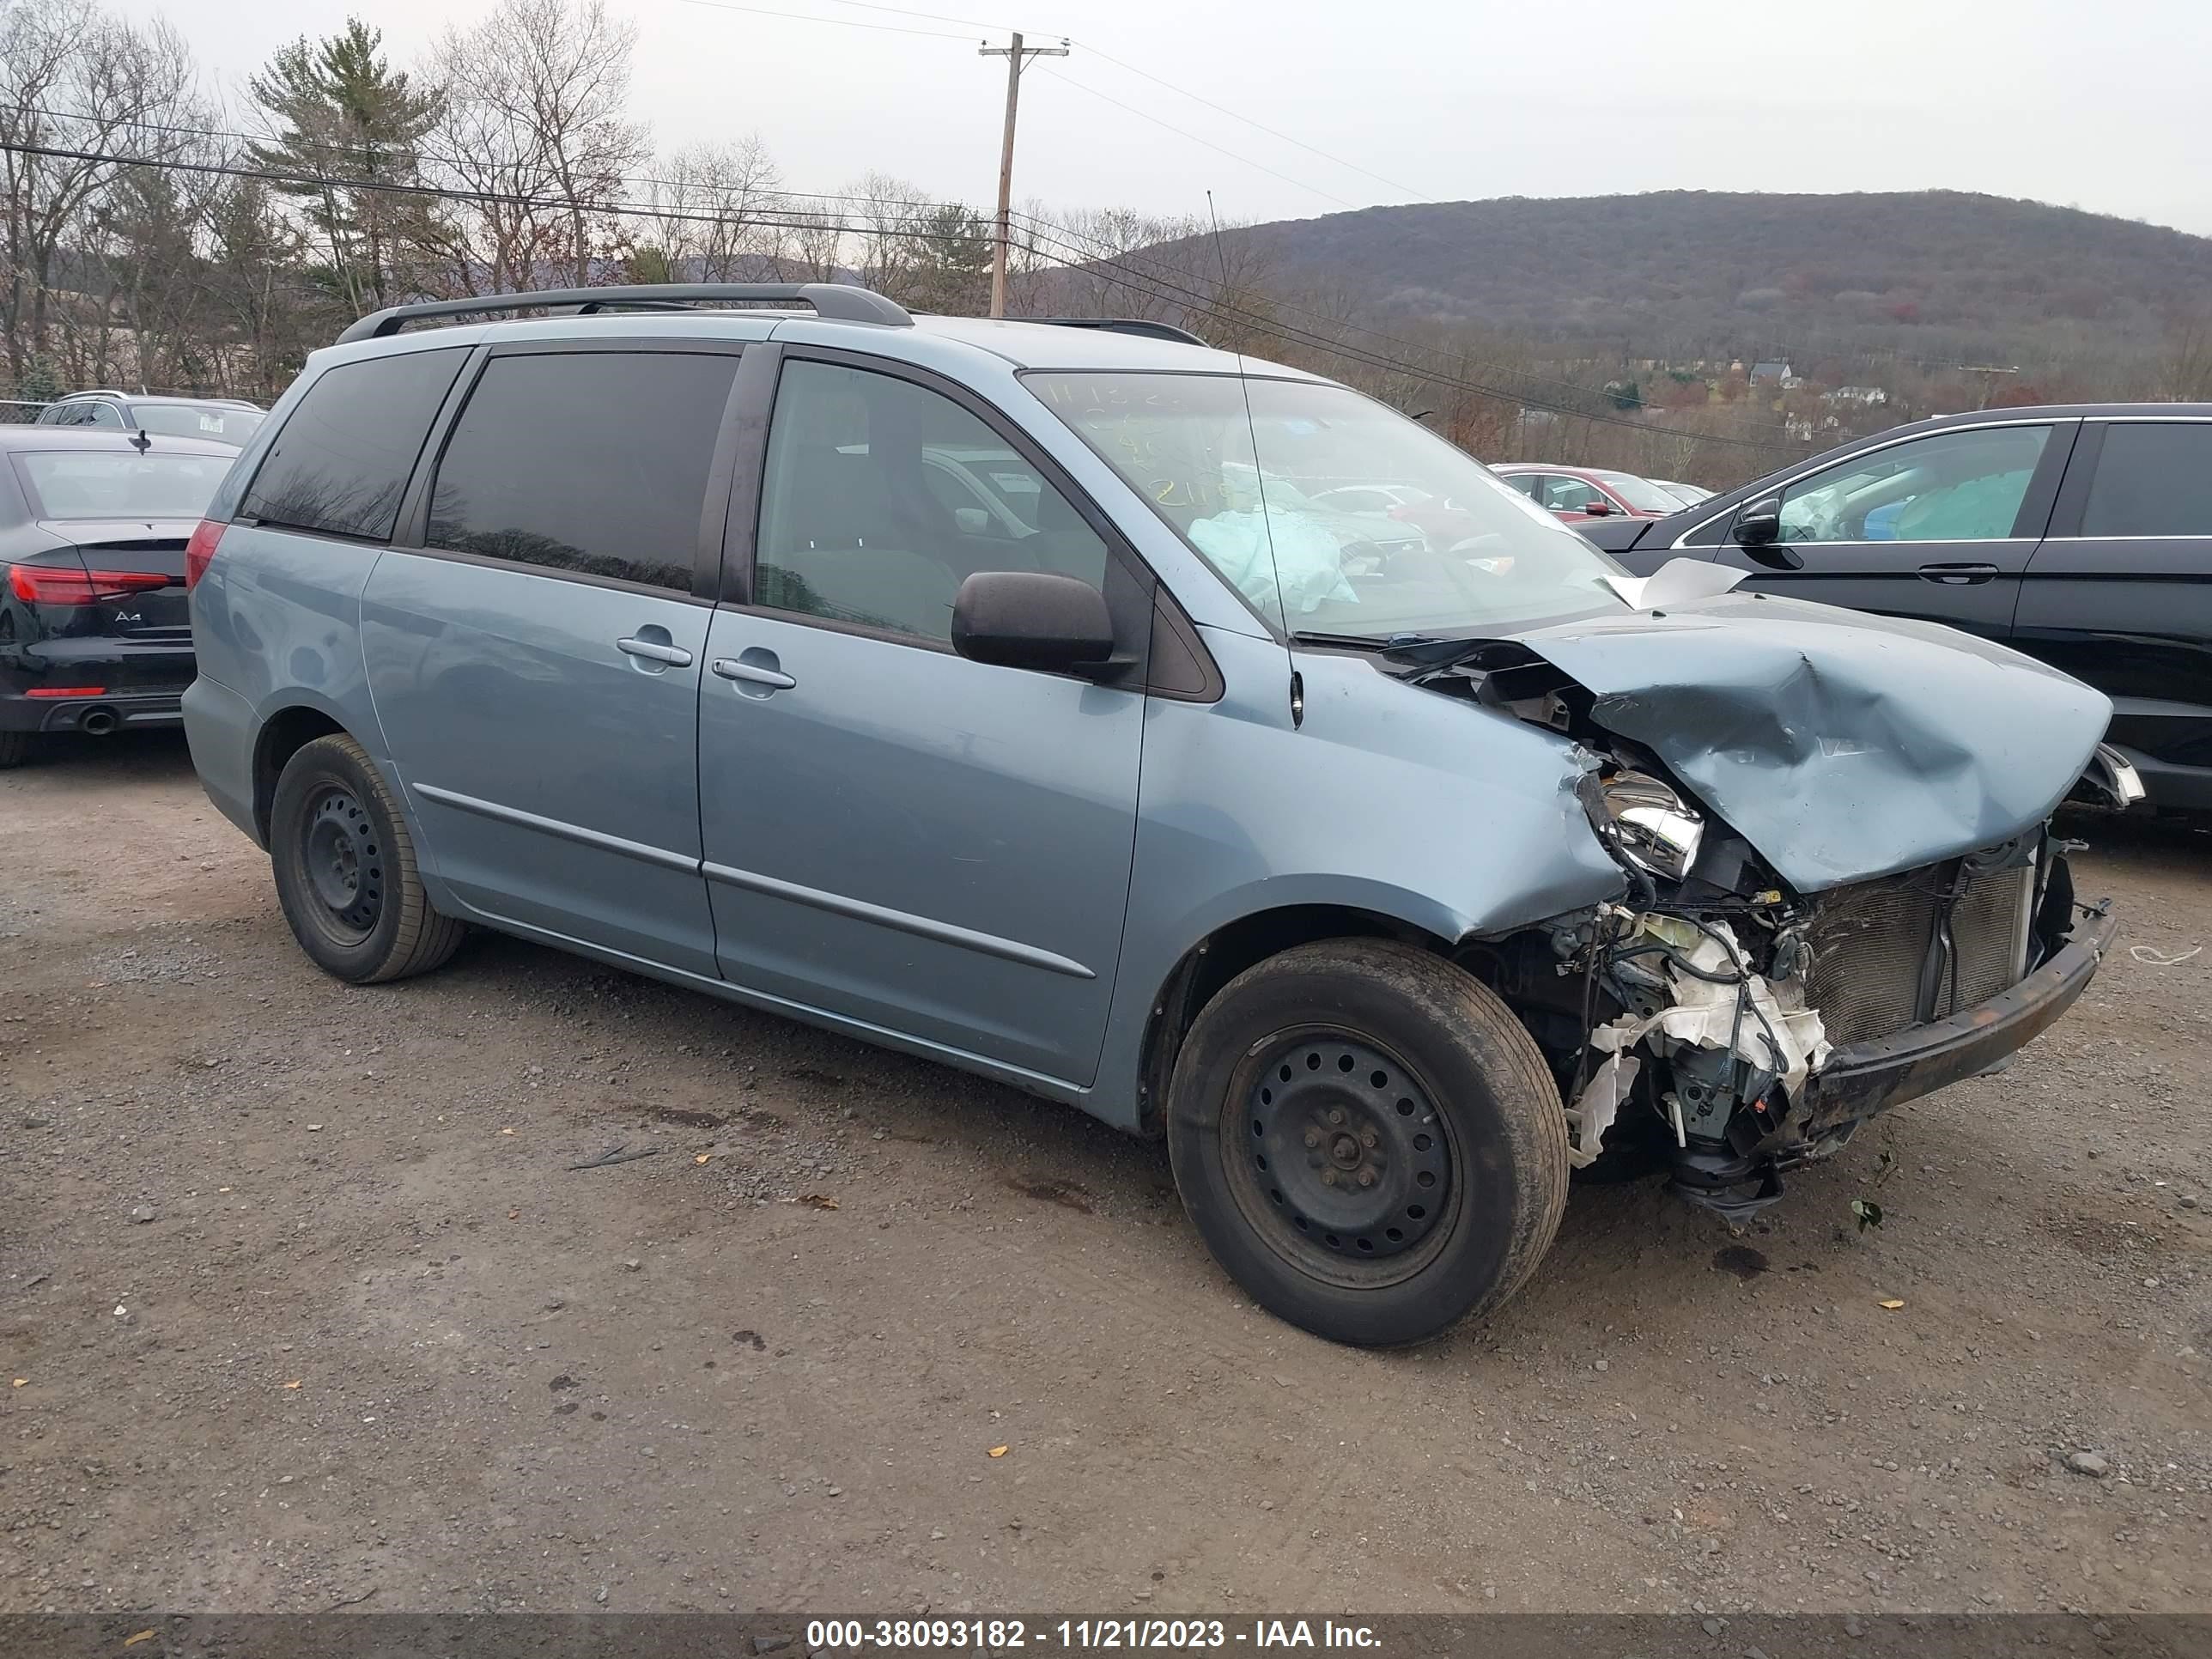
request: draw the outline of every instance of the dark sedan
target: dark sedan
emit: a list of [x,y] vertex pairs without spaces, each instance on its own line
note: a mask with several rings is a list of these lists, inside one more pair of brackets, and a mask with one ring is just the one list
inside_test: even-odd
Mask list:
[[234,447],[198,440],[36,426],[0,428],[0,768],[21,763],[47,733],[106,734],[123,728],[178,726],[179,696],[194,676],[194,659],[184,584],[187,545],[203,512],[237,454]]
[[1657,520],[1594,521],[1576,527],[1640,575],[1680,556],[1718,562],[1748,571],[1743,586],[1948,624],[2002,641],[2105,690],[2116,707],[2108,739],[2136,768],[2153,804],[2178,811],[2212,813],[2212,404],[2148,404],[2013,408],[1938,417],[1860,440]]

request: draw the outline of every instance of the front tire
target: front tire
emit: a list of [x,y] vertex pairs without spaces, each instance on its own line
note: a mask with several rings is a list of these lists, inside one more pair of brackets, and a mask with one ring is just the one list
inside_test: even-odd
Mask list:
[[270,856],[280,903],[301,948],[325,972],[352,983],[384,982],[428,971],[447,961],[465,935],[465,925],[433,909],[420,879],[410,836],[380,773],[361,746],[349,736],[332,734],[303,744],[287,762],[276,785],[270,817]]
[[1206,1005],[1186,1036],[1171,1082],[1166,1128],[1174,1174],[1187,1211],[1219,1264],[1265,1309],[1335,1342],[1379,1346],[1419,1342],[1500,1304],[1522,1284],[1551,1243],[1566,1202],[1567,1127],[1554,1082],[1534,1042],[1502,1000],[1464,971],[1426,951],[1387,941],[1343,939],[1297,947],[1247,969]]

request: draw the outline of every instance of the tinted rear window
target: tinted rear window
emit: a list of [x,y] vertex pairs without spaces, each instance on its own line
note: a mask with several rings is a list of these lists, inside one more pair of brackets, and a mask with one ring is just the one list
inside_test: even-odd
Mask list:
[[2115,423],[2107,429],[2097,468],[2084,508],[2081,534],[2088,536],[2212,536],[2212,422],[2166,424]]
[[240,515],[270,524],[347,537],[383,541],[391,535],[405,483],[432,419],[466,356],[465,349],[448,349],[396,355],[337,366],[315,380],[283,425],[240,507]]
[[471,392],[439,464],[427,539],[431,545],[529,565],[691,592],[708,473],[738,360],[734,354],[579,352],[493,357]]
[[258,412],[180,404],[137,404],[132,406],[132,418],[139,428],[149,434],[200,438],[242,446],[264,418]]
[[228,456],[140,454],[120,449],[19,453],[15,458],[38,517],[49,520],[198,520],[232,465]]

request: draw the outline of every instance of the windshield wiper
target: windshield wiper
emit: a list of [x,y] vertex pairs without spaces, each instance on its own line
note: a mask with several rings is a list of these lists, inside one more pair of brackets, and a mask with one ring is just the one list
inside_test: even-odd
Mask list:
[[1381,637],[1314,631],[1292,631],[1290,637],[1298,643],[1349,648],[1375,652],[1387,652],[1409,647],[1439,644],[1444,642],[1428,635],[1413,632],[1402,632]]

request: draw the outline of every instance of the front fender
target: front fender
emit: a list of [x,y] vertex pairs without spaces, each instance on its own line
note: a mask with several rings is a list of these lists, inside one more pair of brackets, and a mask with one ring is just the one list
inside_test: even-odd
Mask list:
[[[1115,1000],[1091,1108],[1113,1121],[1134,1123],[1146,1024],[1158,993],[1183,957],[1206,936],[1243,917],[1292,906],[1331,905],[1368,912],[1445,940],[1506,931],[1620,895],[1625,878],[1598,842],[1574,791],[1586,758],[1570,740],[1507,716],[1395,681],[1356,654],[1285,653],[1279,644],[1206,630],[1231,690],[1215,705],[1154,700],[1148,708],[1131,897]],[[1294,667],[1304,683],[1304,719],[1291,720],[1287,678]]]

